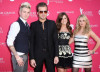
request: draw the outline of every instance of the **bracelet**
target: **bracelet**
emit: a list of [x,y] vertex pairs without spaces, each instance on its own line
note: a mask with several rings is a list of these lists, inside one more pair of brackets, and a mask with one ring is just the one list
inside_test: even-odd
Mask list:
[[93,55],[95,53],[94,49],[93,51]]

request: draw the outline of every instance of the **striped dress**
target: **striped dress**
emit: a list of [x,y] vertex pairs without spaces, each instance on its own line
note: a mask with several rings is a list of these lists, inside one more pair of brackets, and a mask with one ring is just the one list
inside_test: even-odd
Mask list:
[[73,67],[80,68],[91,68],[92,66],[92,58],[90,54],[88,54],[88,50],[89,51],[87,43],[88,43],[88,36],[82,35],[77,35],[74,37],[75,43],[75,47],[73,59]]

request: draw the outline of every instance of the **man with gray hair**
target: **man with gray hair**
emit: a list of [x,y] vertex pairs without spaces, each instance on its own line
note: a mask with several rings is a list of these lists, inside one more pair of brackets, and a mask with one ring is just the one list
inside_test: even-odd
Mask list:
[[10,50],[11,50],[12,58],[13,68],[14,72],[27,72],[28,62],[28,57],[29,43],[29,38],[30,34],[29,25],[27,24],[27,20],[30,14],[30,11],[31,7],[29,3],[27,2],[25,2],[21,4],[19,12],[20,17],[19,18],[17,21],[12,23],[8,34],[7,40],[7,44]]

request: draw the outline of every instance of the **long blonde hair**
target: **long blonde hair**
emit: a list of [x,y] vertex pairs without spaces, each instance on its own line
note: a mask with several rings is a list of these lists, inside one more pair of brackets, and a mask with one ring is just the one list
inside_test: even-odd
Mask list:
[[91,31],[89,21],[87,17],[83,14],[81,15],[77,18],[77,21],[76,26],[74,31],[74,35],[78,33],[80,31],[81,27],[79,23],[79,19],[82,18],[85,20],[86,24],[82,34],[86,34],[89,33],[90,29]]

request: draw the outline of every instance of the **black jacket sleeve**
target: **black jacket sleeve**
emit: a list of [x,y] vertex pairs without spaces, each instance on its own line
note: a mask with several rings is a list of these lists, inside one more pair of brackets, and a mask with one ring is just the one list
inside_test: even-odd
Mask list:
[[29,53],[29,57],[30,61],[32,59],[34,59],[34,37],[35,33],[34,28],[34,23],[31,23],[30,29],[31,33],[30,40],[30,46]]
[[59,53],[58,48],[58,34],[56,24],[54,21],[54,28],[53,37],[55,49],[55,56],[58,56],[58,51]]

